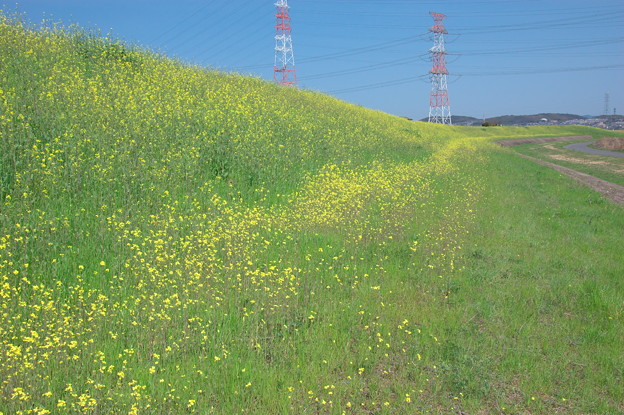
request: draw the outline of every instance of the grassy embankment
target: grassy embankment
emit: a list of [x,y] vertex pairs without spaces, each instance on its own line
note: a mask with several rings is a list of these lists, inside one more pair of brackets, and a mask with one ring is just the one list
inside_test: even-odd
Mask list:
[[622,410],[623,281],[623,210],[555,172],[518,157],[490,142],[495,137],[591,134],[594,130],[579,128],[463,128],[415,123],[337,101],[318,93],[281,88],[258,80],[185,66],[114,42],[55,30],[33,31],[3,17],[0,25],[0,413],[39,413],[450,413],[454,412],[613,413]]

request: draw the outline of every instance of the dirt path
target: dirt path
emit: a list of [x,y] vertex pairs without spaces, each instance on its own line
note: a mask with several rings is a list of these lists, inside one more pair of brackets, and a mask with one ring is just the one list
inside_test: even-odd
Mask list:
[[582,152],[595,155],[604,156],[617,157],[624,158],[624,152],[619,152],[603,150],[595,149],[587,146],[594,143],[594,141],[590,141],[588,142],[579,143],[571,144],[564,147],[567,149]]
[[519,139],[499,141],[497,143],[502,146],[506,147],[525,144],[538,143],[557,142],[561,141],[582,140],[590,140],[594,137],[588,136],[568,136],[564,137],[556,137],[534,138]]
[[[606,198],[624,207],[624,187],[569,168],[535,158],[524,154],[516,153],[519,156],[537,163],[554,169],[565,175],[569,176],[579,182],[588,186],[601,194]],[[542,138],[522,139],[502,141],[497,142],[499,145],[507,147],[517,145],[535,143],[541,143],[559,141],[567,141],[593,138],[589,136],[570,136],[568,137],[554,137]]]
[[519,153],[515,153],[521,157],[554,169],[574,179],[579,182],[588,186],[600,193],[606,198],[624,207],[624,187],[575,170],[552,163]]

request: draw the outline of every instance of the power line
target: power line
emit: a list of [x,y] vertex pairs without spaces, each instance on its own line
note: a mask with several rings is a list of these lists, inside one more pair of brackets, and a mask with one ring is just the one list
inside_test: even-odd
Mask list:
[[396,46],[406,44],[418,39],[428,36],[428,34],[418,34],[420,35],[411,36],[386,42],[378,43],[370,46],[352,49],[348,51],[316,56],[300,60],[300,63],[306,63],[332,59],[340,57],[344,57],[367,53],[374,51],[385,49],[389,46]]
[[[492,76],[527,75],[540,74],[589,71],[600,70],[619,69],[624,68],[624,64],[616,64],[612,65],[597,66],[587,67],[563,68],[544,70],[501,71],[497,72],[480,72],[457,74],[454,76],[463,77],[470,76],[474,77],[483,76]],[[422,76],[411,77],[378,83],[369,84],[348,88],[327,91],[327,93],[334,94],[339,94],[363,91],[371,89],[375,89],[388,86],[396,86],[405,84],[428,77],[430,75],[420,75]]]
[[399,65],[409,64],[423,59],[422,58],[428,54],[423,54],[415,57],[405,59],[401,59],[392,61],[388,61],[356,68],[348,70],[339,71],[335,71],[308,76],[304,77],[305,81],[325,78],[329,78],[346,75],[371,71]]
[[608,65],[584,67],[564,68],[526,70],[526,69],[514,71],[515,70],[506,71],[480,72],[457,74],[460,76],[471,76],[475,77],[482,76],[497,76],[520,75],[545,74],[552,73],[579,72],[601,70],[619,69],[624,68],[624,64],[611,64],[613,65]]
[[[457,30],[469,35],[478,34],[483,34],[495,32],[502,33],[540,29],[541,30],[555,30],[574,27],[579,28],[596,28],[595,23],[601,23],[600,29],[611,27],[619,27],[618,24],[623,22],[621,16],[616,15],[603,18],[597,18],[590,20],[584,20],[576,22],[569,22],[555,23],[541,28],[538,23],[523,23],[515,25],[507,25],[503,27],[496,27],[492,26],[483,28],[478,30],[470,27],[458,27]],[[393,30],[413,30],[413,25],[407,24],[402,25],[395,22],[391,24],[383,24],[377,23],[373,24],[361,23],[340,23],[340,27],[347,28]],[[306,20],[306,23],[318,27],[336,27],[335,23],[326,20],[322,21]],[[457,33],[450,33],[451,36]]]
[[395,80],[371,84],[363,85],[355,87],[327,91],[327,93],[332,94],[340,94],[367,90],[380,88],[390,86],[400,85],[413,82],[428,77],[428,73],[427,75],[423,75],[404,78],[399,79]]
[[569,43],[561,45],[556,45],[540,47],[535,47],[515,49],[509,49],[478,52],[450,53],[451,55],[470,56],[497,55],[538,52],[541,51],[545,51],[565,49],[571,49],[582,48],[606,45],[616,44],[624,42],[624,37],[617,38],[614,38],[584,41],[580,42]]
[[[526,58],[526,53],[531,53],[564,49],[583,48],[624,42],[624,37],[620,38],[589,41],[581,43],[572,43],[561,45],[556,45],[540,48],[534,48],[510,49],[494,51],[478,52],[448,53],[448,55],[453,55],[458,58],[464,56],[494,55],[513,54],[523,53],[521,57]],[[330,78],[359,73],[377,70],[393,66],[409,64],[421,60],[427,54],[423,54],[405,59],[392,60],[345,70],[336,70],[329,72],[303,77],[307,81],[326,78]],[[552,56],[551,52],[546,56]],[[577,53],[574,57],[580,56]]]
[[177,37],[182,33],[188,31],[192,26],[188,24],[188,21],[199,14],[201,12],[211,6],[216,0],[209,0],[207,3],[192,12],[165,31],[161,33],[150,41],[154,44],[157,40],[170,33],[181,26],[185,25],[187,27],[172,38],[164,42],[166,43]]
[[218,43],[220,42],[214,42],[207,48],[198,53],[203,56],[219,46],[223,46],[211,55],[215,57],[226,51],[234,49],[234,44],[236,47],[237,53],[246,48],[240,46],[243,45],[248,46],[247,42],[241,42],[241,40],[255,39],[256,41],[259,39],[256,35],[264,29],[265,29],[265,24],[261,19],[257,19],[257,13],[266,7],[264,4],[261,4],[245,16],[247,20],[243,19],[238,21],[238,25],[245,25],[246,21],[251,18],[255,21],[255,25],[246,25],[248,29],[254,28],[254,32],[242,32],[236,28],[235,33],[239,36],[228,36],[228,42]]
[[[298,60],[298,64],[303,64],[307,63],[339,58],[363,54],[379,50],[385,49],[390,46],[396,46],[405,44],[428,35],[429,34],[418,34],[420,35],[411,36],[397,39],[385,42],[378,43],[364,47],[356,48],[345,51],[315,56]],[[234,68],[238,70],[253,69],[266,67],[266,64],[261,64],[259,65],[247,65]]]

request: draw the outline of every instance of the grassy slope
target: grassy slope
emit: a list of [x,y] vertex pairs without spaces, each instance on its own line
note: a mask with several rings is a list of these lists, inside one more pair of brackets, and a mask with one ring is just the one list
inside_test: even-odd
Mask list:
[[503,406],[513,412],[615,412],[624,397],[616,385],[622,381],[622,360],[616,345],[622,341],[622,209],[568,180],[488,142],[498,137],[584,134],[586,128],[462,128],[415,123],[350,105],[316,93],[280,88],[257,80],[196,69],[82,34],[27,30],[5,18],[0,25],[0,139],[0,280],[0,412],[201,413],[330,413],[499,412]]

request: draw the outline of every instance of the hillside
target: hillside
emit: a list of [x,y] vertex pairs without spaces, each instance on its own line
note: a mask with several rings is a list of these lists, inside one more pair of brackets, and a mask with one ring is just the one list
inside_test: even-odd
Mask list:
[[[485,119],[490,125],[517,126],[536,124],[540,124],[545,119],[551,122],[561,123],[567,121],[583,119],[585,117],[572,114],[550,113],[539,113],[541,114],[527,115],[509,115],[490,117]],[[484,121],[481,119],[465,116],[454,115],[452,118],[455,125],[474,126],[481,126]],[[420,121],[427,121],[426,117]]]
[[0,413],[260,414],[307,413],[556,413],[605,413],[619,411],[624,400],[621,358],[623,285],[622,243],[623,211],[593,192],[491,143],[495,138],[603,134],[602,130],[580,127],[463,128],[414,122],[351,105],[319,93],[279,87],[261,80],[194,67],[76,29],[32,28],[0,14]]
[[540,123],[543,118],[551,122],[561,122],[580,119],[584,117],[571,114],[549,113],[539,113],[541,114],[527,115],[507,115],[487,118],[486,121],[500,125],[512,125],[533,124]]

